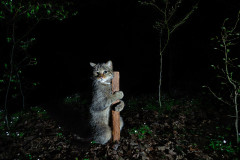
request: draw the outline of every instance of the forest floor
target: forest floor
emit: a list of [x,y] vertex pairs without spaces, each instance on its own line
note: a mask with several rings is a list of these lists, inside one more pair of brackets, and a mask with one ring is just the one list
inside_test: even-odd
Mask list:
[[10,129],[7,129],[3,117],[3,111],[0,112],[0,159],[37,159],[41,160],[65,159],[69,160],[112,159],[128,160],[136,159],[149,160],[162,159],[166,160],[185,159],[197,160],[202,159],[237,159],[240,147],[236,145],[235,135],[234,120],[228,116],[229,110],[220,107],[214,110],[208,103],[199,100],[179,99],[176,100],[167,98],[163,99],[163,106],[160,110],[156,98],[149,96],[147,97],[141,96],[137,98],[130,98],[125,101],[126,105],[124,111],[120,112],[124,119],[125,125],[121,133],[121,139],[119,143],[108,142],[106,145],[100,145],[90,141],[83,144],[78,144],[74,134],[62,128],[57,121],[50,117],[48,112],[40,106],[30,108],[30,109],[12,114],[9,121]]

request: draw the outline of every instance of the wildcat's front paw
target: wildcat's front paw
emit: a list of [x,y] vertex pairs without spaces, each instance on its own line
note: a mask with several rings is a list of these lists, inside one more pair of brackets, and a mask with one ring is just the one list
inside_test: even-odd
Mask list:
[[122,91],[118,91],[114,93],[116,97],[117,101],[118,100],[122,99],[124,95]]
[[117,104],[116,108],[115,106],[115,111],[119,111],[118,112],[122,111],[125,105],[123,101],[121,99],[119,104]]

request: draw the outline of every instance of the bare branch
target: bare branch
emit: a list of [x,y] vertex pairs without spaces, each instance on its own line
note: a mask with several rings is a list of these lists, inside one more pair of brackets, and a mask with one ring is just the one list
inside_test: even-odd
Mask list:
[[198,8],[198,4],[199,3],[195,4],[190,12],[181,20],[173,26],[170,33],[173,33],[177,28],[183,24],[188,20],[195,10],[196,9]]
[[208,88],[212,95],[220,101],[230,106],[233,106],[231,104],[223,100],[223,98],[216,95],[215,92],[212,91],[210,87],[207,86],[203,86],[207,88]]

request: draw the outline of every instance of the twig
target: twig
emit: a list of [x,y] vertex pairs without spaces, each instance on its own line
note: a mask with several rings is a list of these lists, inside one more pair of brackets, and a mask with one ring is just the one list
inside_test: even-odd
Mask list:
[[13,59],[14,55],[15,43],[15,23],[13,23],[12,30],[12,41],[13,43],[11,53],[10,65],[11,67],[10,72],[9,81],[6,94],[5,99],[5,112],[6,116],[5,114],[5,119],[7,126],[8,130],[9,129],[8,118],[8,113],[7,104],[9,92],[11,84],[13,72]]
[[199,3],[195,4],[190,12],[181,20],[175,25],[173,27],[171,30],[171,33],[175,31],[178,27],[185,23],[188,18],[189,20],[189,18],[193,13],[195,10],[196,8],[197,10],[198,4]]
[[203,86],[207,88],[208,88],[212,95],[220,101],[230,106],[233,106],[231,104],[225,101],[220,97],[215,94],[211,89],[211,88],[207,86]]
[[17,75],[19,82],[20,91],[22,96],[22,101],[23,109],[25,109],[25,98],[23,93],[21,81],[18,71],[17,70]]

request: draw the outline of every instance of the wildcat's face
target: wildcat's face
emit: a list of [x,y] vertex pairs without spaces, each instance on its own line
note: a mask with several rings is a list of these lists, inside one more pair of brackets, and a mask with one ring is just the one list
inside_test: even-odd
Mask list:
[[106,62],[108,63],[95,64],[90,62],[90,64],[93,68],[93,78],[100,82],[104,84],[109,84],[111,81],[113,77],[113,71],[112,62],[110,61]]

